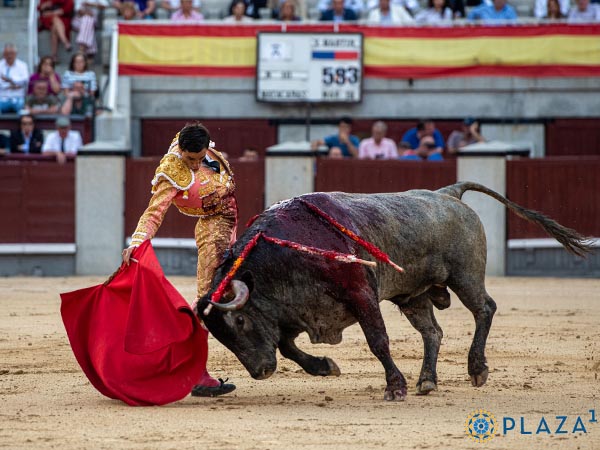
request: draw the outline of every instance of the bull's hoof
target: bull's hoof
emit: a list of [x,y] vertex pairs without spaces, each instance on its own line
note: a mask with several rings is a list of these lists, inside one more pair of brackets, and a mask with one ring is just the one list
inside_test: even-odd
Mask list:
[[476,387],[480,387],[484,385],[486,383],[488,376],[489,372],[487,368],[484,371],[477,375],[471,375],[471,380],[472,386]]
[[337,365],[333,360],[328,357],[324,357],[324,359],[327,363],[329,367],[329,370],[327,376],[336,376],[336,377],[341,375],[341,371]]
[[416,395],[426,395],[430,392],[438,389],[435,383],[431,381],[427,380],[423,381],[417,385]]
[[405,400],[407,395],[407,391],[406,387],[403,387],[403,388],[391,390],[386,389],[384,393],[384,400],[387,401],[403,401]]

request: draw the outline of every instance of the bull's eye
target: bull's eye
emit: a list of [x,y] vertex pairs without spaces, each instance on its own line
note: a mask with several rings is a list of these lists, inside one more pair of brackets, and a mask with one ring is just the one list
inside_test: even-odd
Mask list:
[[236,325],[241,328],[244,326],[244,317],[242,315],[238,315],[235,320],[236,320]]

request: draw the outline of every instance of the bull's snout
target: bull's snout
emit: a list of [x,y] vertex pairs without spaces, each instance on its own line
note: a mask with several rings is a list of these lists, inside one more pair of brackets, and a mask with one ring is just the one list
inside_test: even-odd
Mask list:
[[271,377],[276,370],[276,367],[267,366],[257,370],[257,371],[251,374],[251,376],[255,379],[259,380],[263,380],[268,378]]

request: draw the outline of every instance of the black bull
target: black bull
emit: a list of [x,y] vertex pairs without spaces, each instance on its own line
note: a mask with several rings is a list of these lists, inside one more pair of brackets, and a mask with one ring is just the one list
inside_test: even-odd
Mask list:
[[[474,386],[484,385],[488,375],[485,347],[496,305],[485,289],[486,241],[483,227],[476,213],[459,199],[468,190],[484,193],[501,202],[520,216],[539,225],[571,252],[581,256],[590,250],[588,242],[579,234],[534,211],[524,209],[484,186],[473,183],[459,183],[436,191],[414,190],[402,193],[371,194],[321,193],[309,194],[276,204],[261,214],[239,239],[216,273],[211,292],[198,304],[198,314],[215,337],[235,354],[251,375],[257,379],[268,378],[276,369],[276,348],[285,357],[295,361],[310,375],[340,375],[337,365],[327,357],[313,357],[296,347],[294,339],[304,331],[313,343],[339,344],[344,328],[358,322],[365,335],[370,349],[384,366],[387,385],[384,395],[385,400],[403,400],[407,394],[406,381],[390,355],[388,337],[379,306],[379,301],[388,300],[397,305],[422,336],[424,343],[423,365],[417,384],[417,393],[425,394],[437,387],[436,365],[442,332],[433,314],[433,305],[441,309],[449,305],[449,287],[473,314],[476,327],[468,358],[468,372]],[[402,274],[380,261],[376,267],[339,262],[261,241],[248,255],[236,273],[230,292],[212,312],[204,314],[212,293],[223,279],[246,244],[258,233],[324,249],[356,255],[363,259],[374,259],[364,249],[306,206],[305,202],[314,205],[359,236],[380,248],[406,271]]]

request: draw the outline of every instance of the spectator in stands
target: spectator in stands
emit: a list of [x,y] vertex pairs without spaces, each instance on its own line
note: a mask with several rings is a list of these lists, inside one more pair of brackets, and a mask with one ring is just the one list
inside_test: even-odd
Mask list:
[[415,21],[408,11],[400,4],[391,4],[389,0],[379,0],[379,4],[378,7],[370,11],[367,20],[370,23],[385,25],[407,25],[414,24]]
[[571,8],[568,15],[568,23],[591,23],[600,21],[600,5],[594,3],[590,3],[590,0],[576,0],[576,5]]
[[449,0],[448,5],[451,9],[453,13],[453,18],[456,19],[460,19],[465,18],[465,4],[463,0]]
[[119,10],[120,15],[122,20],[127,21],[131,20],[135,20],[137,16],[137,7],[135,3],[127,1],[122,3]]
[[358,149],[360,142],[357,136],[351,134],[353,120],[349,117],[342,117],[339,122],[338,127],[338,133],[333,135],[328,136],[321,140],[316,140],[311,143],[311,149],[316,150],[319,146],[326,145],[329,149],[330,152],[333,147],[339,147],[341,150],[344,157],[348,158],[357,157],[358,155]]
[[446,24],[450,23],[453,17],[453,12],[449,6],[447,0],[428,0],[428,9],[420,11],[415,18],[417,23],[427,25]]
[[242,155],[239,159],[239,161],[255,161],[259,160],[259,154],[258,152],[255,148],[249,147],[245,149],[244,150]]
[[10,140],[10,153],[23,153],[40,154],[43,142],[43,135],[41,131],[35,127],[35,122],[33,116],[28,114],[23,114],[19,120],[19,128],[15,130],[11,131]]
[[44,80],[37,80],[34,85],[34,89],[32,94],[26,97],[24,109],[28,111],[28,113],[32,115],[45,114],[57,114],[59,107],[59,101],[57,97],[51,93],[48,92],[48,83]]
[[79,51],[91,58],[97,53],[97,45],[95,31],[98,21],[99,12],[109,6],[108,0],[75,0],[75,16],[72,23],[73,27],[78,33],[76,38],[76,42],[79,46]]
[[358,17],[354,10],[344,7],[344,0],[331,0],[331,7],[323,12],[321,14],[320,21],[331,21],[335,22],[350,21],[354,21],[358,19]]
[[401,140],[410,144],[412,149],[416,149],[419,147],[422,137],[427,136],[433,137],[436,147],[436,151],[442,153],[444,146],[444,140],[440,132],[435,127],[434,121],[430,119],[425,119],[418,122],[416,127],[409,129],[403,136]]
[[240,23],[251,22],[254,20],[246,15],[246,3],[242,0],[238,0],[233,3],[231,11],[232,11],[232,14],[224,18],[222,22],[229,23]]
[[73,0],[41,0],[38,6],[39,14],[39,20],[40,30],[49,30],[51,34],[51,45],[52,57],[56,63],[58,59],[58,44],[60,40],[66,51],[70,52],[72,47],[70,40],[71,26],[74,8],[74,4]]
[[358,155],[359,159],[394,159],[398,158],[398,152],[395,142],[391,139],[385,137],[387,130],[387,125],[382,121],[376,121],[372,126],[372,137],[364,139],[360,142]]
[[13,44],[9,43],[4,46],[3,54],[3,58],[0,62],[0,113],[17,113],[23,108],[24,104],[26,87],[29,79],[29,71],[26,63],[17,58],[17,47]]
[[307,9],[305,0],[268,0],[267,6],[272,12],[272,18],[280,20],[280,14],[282,6],[285,2],[291,1],[294,7],[294,14],[298,17],[300,21],[307,19]]
[[295,0],[285,0],[280,6],[278,16],[278,20],[288,22],[296,22],[302,19],[296,15],[295,4]]
[[329,150],[327,158],[328,157],[330,159],[343,159],[344,157],[343,153],[340,147],[333,147]]
[[[365,9],[364,6],[364,0],[343,0],[343,8],[347,9],[352,10],[356,17],[355,19],[344,19],[347,20],[357,20]],[[322,14],[329,10],[332,10],[334,1],[332,0],[319,0],[318,7],[322,18]],[[374,6],[375,8],[378,4],[377,0],[376,0]]]
[[76,81],[68,92],[61,108],[60,113],[65,116],[72,115],[84,115],[89,117],[94,115],[94,98],[89,95],[85,88],[84,84],[80,81]]
[[61,116],[56,119],[56,130],[48,135],[42,147],[42,154],[55,155],[57,160],[60,164],[64,164],[66,161],[66,157],[68,154],[75,155],[82,146],[82,139],[79,131],[75,131],[71,130],[71,123],[68,117]]
[[515,10],[511,5],[507,4],[507,0],[493,0],[493,4],[489,5],[483,1],[480,5],[474,8],[468,15],[468,20],[473,21],[495,22],[499,21],[501,22],[517,20],[517,15]]
[[151,20],[156,18],[156,0],[113,0],[112,5],[120,11],[122,10],[124,3],[131,2],[135,3],[136,17],[139,19],[147,19]]
[[[420,5],[418,0],[391,0],[391,5],[397,5],[401,6],[408,12],[413,16],[419,11]],[[370,11],[374,9],[379,7],[379,0],[368,0],[367,3],[366,11]]]
[[27,94],[32,94],[34,83],[38,80],[45,80],[48,85],[48,92],[57,95],[61,93],[61,80],[59,75],[55,71],[55,63],[51,56],[43,56],[40,61],[37,68],[37,72],[30,77],[28,87]]
[[234,8],[239,1],[244,1],[245,10],[244,15],[256,19],[261,18],[260,14],[260,10],[267,7],[267,0],[232,0],[229,9],[229,16],[235,15]]
[[93,97],[96,95],[97,87],[96,75],[94,71],[88,69],[88,64],[86,56],[82,53],[75,53],[71,59],[69,70],[66,71],[63,76],[63,87],[65,90],[65,95],[68,96],[69,91],[72,90],[74,82],[79,81],[83,83],[88,94]]
[[570,0],[535,0],[534,15],[536,18],[543,19],[561,19],[567,16],[569,12],[570,4]]
[[465,118],[460,130],[456,130],[452,131],[448,138],[447,145],[448,152],[451,154],[455,154],[459,149],[467,145],[479,142],[485,142],[485,140],[481,134],[479,121],[478,121],[473,118]]
[[399,159],[403,160],[424,161],[443,161],[443,157],[440,151],[438,151],[434,138],[432,136],[426,135],[421,138],[419,144],[416,149],[405,150]]
[[201,22],[204,20],[204,16],[198,12],[193,9],[193,0],[180,0],[181,8],[172,14],[171,19],[174,22]]
[[0,155],[3,155],[7,153],[7,149],[9,149],[9,140],[5,133],[1,132],[0,133]]
[[[181,0],[161,0],[160,7],[168,11],[171,15],[178,10],[181,9]],[[201,4],[201,0],[193,0],[192,2],[193,10],[200,13]]]

